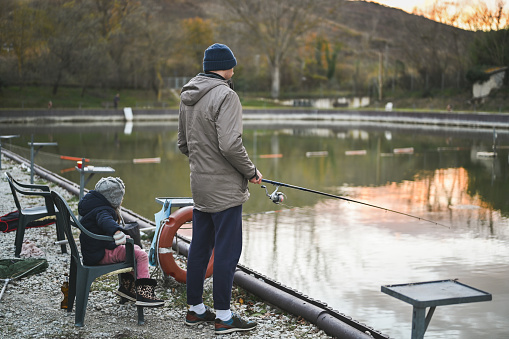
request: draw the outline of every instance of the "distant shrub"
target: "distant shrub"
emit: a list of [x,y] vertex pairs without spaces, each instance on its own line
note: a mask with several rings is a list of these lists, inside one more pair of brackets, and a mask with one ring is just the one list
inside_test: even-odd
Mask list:
[[466,75],[466,79],[473,84],[473,83],[480,82],[482,83],[487,81],[490,79],[490,75],[485,71],[486,67],[478,66],[477,66],[467,71]]

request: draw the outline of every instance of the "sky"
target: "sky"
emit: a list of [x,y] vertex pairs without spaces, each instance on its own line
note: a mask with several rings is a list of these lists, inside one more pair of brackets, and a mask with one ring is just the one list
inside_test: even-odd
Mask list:
[[426,5],[426,3],[430,3],[433,1],[427,0],[381,0],[379,1],[373,0],[370,1],[375,2],[382,4],[392,7],[399,8],[404,10],[408,12],[412,12],[413,8],[417,6],[418,7],[422,7]]
[[[408,12],[412,12],[413,8],[417,6],[417,7],[422,8],[433,3],[435,0],[367,0],[369,1],[376,2],[388,6],[402,9]],[[496,0],[485,0],[483,1],[489,5],[494,5],[496,2]],[[466,3],[471,2],[476,2],[474,1],[462,1]]]

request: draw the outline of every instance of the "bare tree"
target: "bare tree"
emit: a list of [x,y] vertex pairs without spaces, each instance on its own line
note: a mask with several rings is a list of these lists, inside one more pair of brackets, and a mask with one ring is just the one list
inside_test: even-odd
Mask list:
[[413,14],[420,15],[437,22],[474,31],[500,30],[508,25],[509,16],[505,7],[505,0],[496,0],[493,6],[489,6],[485,0],[478,0],[474,1],[464,0],[457,1],[439,0],[435,0],[428,6],[421,9],[414,9]]
[[[141,32],[140,23],[143,19],[143,7],[140,2],[132,0],[111,1],[109,0],[93,0],[94,12],[99,22],[99,30],[101,39],[98,43],[104,42],[107,46],[107,54],[113,62],[113,66],[116,80],[115,86],[118,87],[125,83],[125,70],[123,67],[128,49],[134,44],[137,37]],[[151,1],[145,1],[145,4],[150,5]]]
[[48,41],[48,48],[53,64],[52,68],[53,72],[51,79],[53,83],[53,94],[56,94],[61,83],[66,75],[78,74],[82,72],[81,67],[85,64],[90,64],[85,59],[88,55],[83,53],[87,46],[93,46],[97,40],[96,20],[88,15],[91,11],[88,3],[81,1],[75,2],[68,0],[61,0],[60,4],[56,1],[51,3],[54,18],[53,33]]
[[436,0],[428,6],[420,9],[416,7],[413,11],[413,14],[420,15],[437,22],[452,26],[458,27],[461,26],[462,16],[462,6],[457,2],[453,2],[446,0]]
[[289,53],[296,45],[296,41],[319,23],[320,17],[316,15],[316,11],[319,7],[326,11],[325,2],[320,0],[281,0],[277,1],[269,0],[221,0],[226,7],[225,13],[230,13],[230,21],[241,25],[252,43],[260,48],[266,56],[271,70],[271,96],[278,99],[280,91],[280,81],[282,64]]
[[471,30],[475,31],[482,30],[482,31],[499,30],[507,26],[507,12],[504,8],[505,4],[503,0],[497,0],[494,8],[490,8],[484,1],[479,1],[472,7],[473,11],[468,12],[463,19],[465,25]]

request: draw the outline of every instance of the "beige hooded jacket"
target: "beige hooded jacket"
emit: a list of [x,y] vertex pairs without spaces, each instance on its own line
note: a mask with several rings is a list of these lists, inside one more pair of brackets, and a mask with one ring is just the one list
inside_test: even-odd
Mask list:
[[249,158],[242,140],[242,107],[238,96],[230,87],[228,81],[206,75],[200,74],[189,81],[182,89],[179,114],[178,145],[181,152],[189,157],[191,189],[195,208],[201,211],[210,213],[222,211],[242,204],[249,199],[248,180],[256,175],[256,167]]

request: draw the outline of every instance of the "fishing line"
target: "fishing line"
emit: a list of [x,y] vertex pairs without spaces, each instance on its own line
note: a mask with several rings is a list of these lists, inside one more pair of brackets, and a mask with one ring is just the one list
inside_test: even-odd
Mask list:
[[286,205],[283,206],[287,207],[289,208],[284,209],[269,211],[265,211],[249,213],[242,214],[243,217],[245,217],[262,214],[270,214],[279,213],[283,212],[296,210],[296,208]]
[[276,186],[276,190],[271,194],[268,193],[267,189],[263,184],[262,187],[266,189],[266,194],[274,203],[278,204],[283,201],[286,196],[281,192],[278,191],[279,187],[285,187],[303,191],[306,192],[313,193],[333,198],[339,199],[350,202],[356,203],[375,208],[383,210],[387,212],[391,212],[428,222],[441,226],[449,228],[451,227],[428,219],[427,219],[398,211],[367,203],[332,194],[310,189],[279,182],[274,181],[266,179],[262,179],[262,182],[268,183]]

